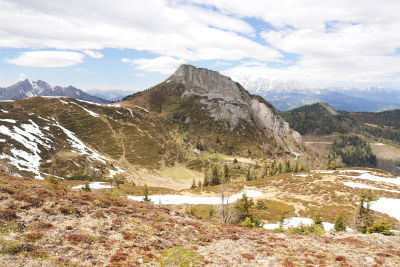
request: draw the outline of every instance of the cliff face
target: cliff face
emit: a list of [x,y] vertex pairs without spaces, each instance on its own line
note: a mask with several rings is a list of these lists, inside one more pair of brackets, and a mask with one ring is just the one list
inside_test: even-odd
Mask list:
[[279,116],[275,114],[270,105],[265,101],[263,101],[258,97],[251,95],[239,84],[235,82],[230,78],[213,71],[188,65],[182,65],[166,82],[175,82],[184,86],[184,90],[181,96],[182,98],[194,96],[202,97],[200,102],[206,106],[210,113],[212,118],[218,121],[224,121],[228,122],[232,130],[240,126],[241,121],[258,124],[256,125],[271,132],[277,137],[278,141],[282,141],[282,138],[290,138],[297,142],[301,141],[301,135],[290,128],[288,123]]

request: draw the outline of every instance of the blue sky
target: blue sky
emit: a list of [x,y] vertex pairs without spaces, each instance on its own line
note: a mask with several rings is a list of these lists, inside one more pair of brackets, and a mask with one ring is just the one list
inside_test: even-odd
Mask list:
[[44,80],[53,85],[72,85],[87,91],[119,89],[133,92],[147,88],[164,80],[181,64],[186,63],[219,71],[239,81],[257,79],[299,81],[314,87],[335,86],[382,86],[400,89],[400,37],[397,33],[400,22],[400,1],[345,0],[327,1],[312,0],[307,2],[290,0],[277,1],[195,0],[127,0],[105,1],[74,0],[40,1],[16,0],[0,0],[0,87],[8,86],[21,79]]

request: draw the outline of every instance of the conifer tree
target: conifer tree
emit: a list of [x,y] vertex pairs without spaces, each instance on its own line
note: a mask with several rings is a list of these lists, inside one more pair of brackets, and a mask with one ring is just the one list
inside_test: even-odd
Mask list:
[[356,216],[355,225],[356,228],[359,232],[366,233],[368,228],[372,226],[374,222],[374,218],[372,210],[370,208],[370,203],[372,200],[372,196],[370,192],[363,192],[360,197],[360,202],[358,211]]
[[299,172],[299,165],[298,161],[296,161],[293,171],[295,173]]
[[224,168],[224,178],[223,183],[229,183],[230,181],[229,169],[227,165],[225,163]]
[[344,219],[341,213],[339,213],[337,217],[336,216],[335,221],[334,228],[336,232],[345,231],[346,231],[346,226],[344,220]]
[[323,223],[322,218],[319,212],[317,213],[316,214],[313,219],[315,225],[317,225],[323,228]]
[[221,183],[218,170],[216,166],[214,166],[212,170],[212,174],[211,181],[210,185],[217,185]]
[[144,189],[143,195],[144,195],[143,201],[148,202],[152,201],[150,200],[149,195],[147,184],[145,184]]
[[249,167],[246,177],[246,181],[251,181],[252,180],[250,168]]

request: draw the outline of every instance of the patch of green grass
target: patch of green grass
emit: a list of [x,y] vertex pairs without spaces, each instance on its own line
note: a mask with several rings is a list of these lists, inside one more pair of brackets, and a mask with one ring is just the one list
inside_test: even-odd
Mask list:
[[189,169],[179,164],[177,164],[172,167],[168,167],[161,169],[160,173],[161,173],[162,176],[176,180],[189,180],[196,179],[197,182],[200,177],[202,181],[203,180],[201,174],[195,171]]
[[14,232],[18,232],[19,230],[18,224],[14,222],[0,222],[0,235],[7,235],[9,233]]
[[264,210],[254,209],[253,213],[255,218],[259,220],[267,220],[271,222],[276,222],[280,220],[283,216],[286,217],[290,217],[294,216],[295,208],[291,205],[287,204],[283,202],[272,200],[267,199],[263,199],[264,205],[265,203],[266,209]]
[[19,241],[15,240],[0,240],[0,253],[3,254],[16,254],[20,252],[21,252],[21,245]]
[[164,266],[178,266],[182,267],[191,266],[199,266],[203,265],[202,260],[203,257],[198,253],[192,250],[181,247],[175,247],[163,251],[161,258],[161,265]]

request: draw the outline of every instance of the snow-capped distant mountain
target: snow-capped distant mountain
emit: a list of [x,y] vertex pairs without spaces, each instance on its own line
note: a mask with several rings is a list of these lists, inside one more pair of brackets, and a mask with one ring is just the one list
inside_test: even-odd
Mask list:
[[127,92],[129,91],[121,90],[117,90],[113,89],[115,90],[91,90],[90,93],[95,96],[111,101],[118,101],[131,94],[135,92],[136,91]]
[[279,92],[303,91],[308,91],[310,90],[315,91],[316,89],[311,88],[306,84],[298,81],[282,80],[272,80],[260,78],[253,79],[249,78],[240,78],[236,80],[245,88],[255,93],[258,92],[262,93],[270,91]]
[[295,81],[289,81],[271,80],[260,78],[254,79],[244,78],[240,78],[236,80],[250,92],[261,96],[274,105],[278,110],[285,111],[302,106],[320,102],[326,102],[336,110],[355,112],[357,111],[372,112],[382,111],[400,108],[400,90],[392,89],[388,88],[372,87],[361,88],[343,87],[315,88],[301,82]]
[[55,86],[54,87],[43,81],[39,80],[35,82],[33,80],[32,82],[27,79],[5,88],[0,88],[0,100],[7,100],[18,99],[36,96],[63,96],[93,102],[101,103],[105,103],[110,102],[104,99],[94,96],[88,94],[83,91],[72,86],[65,87]]

